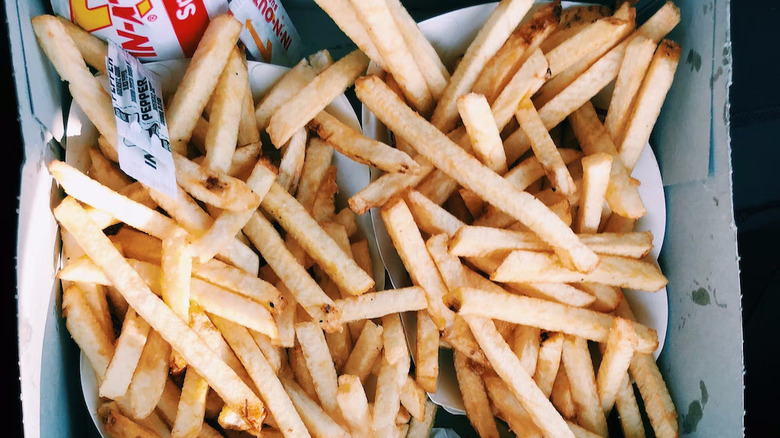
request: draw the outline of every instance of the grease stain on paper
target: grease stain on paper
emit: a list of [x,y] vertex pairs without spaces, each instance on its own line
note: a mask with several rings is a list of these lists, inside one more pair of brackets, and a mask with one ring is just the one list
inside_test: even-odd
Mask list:
[[692,72],[695,69],[697,73],[700,71],[702,64],[702,58],[700,53],[692,49],[690,49],[686,59],[686,63],[688,63],[691,67]]
[[683,434],[689,434],[695,432],[699,423],[703,417],[703,410],[707,403],[709,398],[707,389],[705,383],[700,379],[700,385],[701,399],[692,401],[689,405],[687,413],[683,415],[682,424]]
[[708,290],[702,287],[700,287],[692,292],[691,297],[692,301],[697,304],[701,306],[706,306],[711,303],[710,296]]

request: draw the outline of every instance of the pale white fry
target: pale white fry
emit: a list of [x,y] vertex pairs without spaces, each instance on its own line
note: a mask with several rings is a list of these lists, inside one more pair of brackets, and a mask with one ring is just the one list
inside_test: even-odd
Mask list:
[[341,413],[336,400],[338,386],[337,379],[337,373],[322,330],[316,323],[306,322],[297,324],[295,328],[297,339],[301,346],[304,358],[313,380],[314,386],[321,404],[330,417],[337,420],[341,418]]
[[586,339],[567,335],[564,339],[562,355],[562,362],[568,378],[573,402],[576,408],[578,421],[584,428],[601,436],[608,436],[606,419],[600,403],[593,366]]
[[335,306],[341,310],[341,321],[345,323],[367,319],[377,318],[394,313],[420,310],[427,308],[428,304],[424,290],[419,285],[406,288],[367,293],[362,295],[335,300]]
[[237,145],[240,121],[242,117],[242,107],[246,94],[246,89],[249,85],[246,66],[238,49],[234,46],[229,54],[226,65],[220,75],[211,98],[211,110],[209,114],[209,126],[205,140],[205,147],[206,153],[204,165],[209,168],[225,172],[229,170],[233,155]]
[[151,330],[147,336],[147,340],[127,392],[132,409],[131,416],[135,418],[145,418],[150,415],[158,404],[168,378],[169,367],[168,362],[170,357],[171,349],[167,342],[162,338],[158,332]]
[[296,191],[297,187],[305,160],[305,152],[307,140],[307,132],[305,128],[301,128],[294,132],[287,143],[282,147],[283,155],[279,167],[279,173],[276,182],[293,195]]
[[131,308],[125,316],[120,336],[117,340],[114,354],[106,370],[103,381],[100,385],[99,390],[100,396],[115,399],[124,396],[130,384],[135,370],[143,351],[150,328],[149,324],[136,314]]
[[312,68],[305,59],[302,59],[268,90],[256,107],[255,114],[257,125],[260,131],[266,130],[272,116],[278,109],[307,84],[313,80],[316,74]]
[[579,233],[588,233],[593,234],[597,233],[601,219],[602,208],[604,204],[609,182],[613,159],[611,155],[604,153],[589,155],[582,159],[583,175],[583,184],[580,203],[577,217],[574,226],[575,231]]

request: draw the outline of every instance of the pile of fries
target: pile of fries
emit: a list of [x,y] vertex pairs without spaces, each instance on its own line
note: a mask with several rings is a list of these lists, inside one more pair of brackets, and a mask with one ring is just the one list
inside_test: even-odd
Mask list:
[[[662,38],[680,21],[679,11],[670,1],[639,28],[629,1],[612,11],[602,7],[561,8],[557,1],[530,12],[532,0],[501,0],[456,66],[446,66],[399,0],[315,0],[359,48],[335,62],[325,50],[301,61],[254,103],[244,55],[236,44],[242,24],[227,14],[211,21],[176,91],[165,101],[178,194],[171,197],[128,177],[117,167],[117,134],[110,97],[87,66],[105,72],[106,45],[66,20],[44,15],[32,19],[39,43],[101,136],[90,153],[91,166],[86,174],[61,161],[50,162],[49,171],[68,196],[53,209],[63,237],[63,312],[70,333],[94,369],[102,402],[98,412],[112,436],[427,437],[437,411],[425,393],[437,391],[439,347],[451,348],[467,415],[480,437],[498,437],[497,416],[518,436],[608,436],[607,419],[616,408],[625,437],[645,436],[634,382],[655,436],[678,436],[677,414],[652,355],[659,345],[656,331],[636,322],[620,288],[658,292],[668,282],[651,257],[652,234],[633,230],[636,221],[647,213],[631,174],[653,128],[677,66],[681,47]],[[414,286],[375,292],[368,244],[357,228],[357,217],[377,207]],[[366,137],[330,113],[327,107],[353,83],[358,98],[394,134],[392,145]],[[337,211],[334,151],[385,172]],[[410,352],[399,314],[416,312],[416,344]],[[595,109],[590,100],[615,81],[606,115]],[[595,367],[588,341],[601,348]],[[365,75],[371,61],[383,72]]]

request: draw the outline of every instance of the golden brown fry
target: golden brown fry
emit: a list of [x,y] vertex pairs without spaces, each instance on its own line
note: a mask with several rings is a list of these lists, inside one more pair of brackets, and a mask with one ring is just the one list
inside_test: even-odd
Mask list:
[[365,28],[384,63],[383,68],[392,74],[398,83],[407,99],[418,112],[428,114],[432,108],[434,100],[420,68],[416,62],[386,1],[382,0],[352,0],[352,5],[358,18]]
[[83,290],[76,285],[70,285],[63,291],[62,302],[63,314],[68,331],[88,360],[94,371],[99,385],[103,379],[114,352],[114,344],[113,339],[109,338],[101,327],[88,305]]
[[[448,303],[456,308],[461,315],[472,315],[532,326],[551,331],[558,331],[598,342],[606,342],[612,322],[613,316],[585,309],[575,308],[552,302],[506,293],[489,292],[474,288],[462,287],[452,292],[447,298]],[[658,342],[655,331],[638,323],[633,324],[639,340],[638,351],[651,353],[657,348]]]
[[593,310],[607,313],[616,309],[622,299],[622,295],[619,288],[612,286],[605,285],[597,283],[579,283],[576,287],[594,296],[596,300],[589,306]]
[[505,0],[496,7],[469,46],[461,61],[453,74],[434,111],[430,122],[443,132],[449,132],[455,127],[458,115],[455,101],[462,95],[471,90],[479,75],[493,54],[497,52],[533,4],[530,0]]
[[577,219],[574,225],[574,229],[579,233],[594,233],[598,232],[601,215],[610,178],[610,174],[612,167],[612,156],[605,153],[596,153],[598,154],[588,155],[582,159],[583,174],[583,185]]
[[498,412],[498,416],[502,418],[508,425],[510,429],[516,436],[520,436],[526,438],[541,438],[542,434],[533,422],[521,404],[506,385],[500,378],[493,375],[485,375],[484,381],[490,400]]
[[454,366],[458,382],[467,416],[472,425],[480,437],[499,437],[498,431],[490,406],[485,388],[482,380],[481,373],[476,364],[470,363],[468,358],[457,351],[453,352],[454,360]]
[[410,275],[413,282],[421,286],[425,292],[428,300],[428,312],[440,330],[452,324],[453,314],[444,304],[442,300],[447,290],[427,250],[417,227],[408,208],[402,199],[397,198],[382,207],[382,218],[397,251]]
[[564,366],[560,366],[556,377],[554,381],[550,398],[552,402],[564,418],[569,419],[574,419],[576,416],[576,408],[573,402],[569,383]]
[[420,166],[405,153],[376,140],[370,139],[342,122],[335,117],[323,110],[309,122],[308,127],[317,133],[319,137],[326,141],[341,153],[355,161],[389,172],[407,173],[419,172]]
[[427,400],[427,395],[425,390],[419,386],[412,376],[407,376],[401,389],[400,399],[403,407],[406,408],[411,415],[419,420],[423,420],[425,416],[425,403]]
[[472,93],[468,93],[460,97],[457,101],[458,109],[471,141],[474,152],[481,162],[496,173],[503,174],[508,171],[506,157],[498,128],[491,112],[490,106],[483,95]]
[[[547,77],[548,62],[540,50],[537,49],[531,53],[507,84],[500,92],[493,101],[491,108],[492,113],[499,131],[503,130],[506,126],[513,118],[516,110],[522,100],[531,96],[541,87]],[[518,156],[508,157],[510,163],[515,161]]]
[[368,65],[368,58],[360,51],[356,50],[341,59],[318,75],[289,100],[280,106],[271,117],[267,130],[274,145],[278,148],[285,144],[296,131],[302,128],[350,85],[352,84],[356,77],[363,73]]
[[491,276],[492,281],[505,282],[517,282],[522,283],[534,281],[541,282],[576,283],[582,282],[599,283],[615,286],[652,292],[658,291],[665,287],[668,281],[657,266],[646,261],[614,256],[601,256],[601,261],[596,269],[587,274],[564,268],[556,258],[550,254],[532,252],[521,250],[511,252]]
[[625,55],[616,79],[615,86],[609,105],[607,115],[604,121],[604,126],[612,139],[622,139],[622,131],[632,103],[639,89],[655,50],[655,45],[652,40],[642,35],[638,35],[627,45]]
[[536,370],[540,346],[540,339],[541,329],[534,327],[518,325],[514,329],[513,336],[509,342],[510,347],[520,361],[523,368],[527,371],[529,375],[533,376]]
[[650,136],[652,129],[659,114],[667,93],[671,86],[679,60],[681,49],[680,45],[668,40],[663,40],[657,49],[626,121],[622,137],[617,142],[621,160],[628,171],[632,171]]
[[367,76],[356,81],[356,91],[359,98],[387,125],[395,132],[400,134],[423,155],[441,169],[445,169],[449,176],[465,187],[475,192],[488,202],[497,205],[517,219],[529,226],[543,238],[554,246],[560,257],[585,272],[592,270],[598,263],[598,257],[581,243],[566,225],[545,206],[529,194],[521,192],[498,175],[487,168],[472,156],[457,146],[437,129],[407,107],[376,76]]
[[352,375],[344,374],[338,377],[338,390],[336,398],[341,411],[353,435],[358,436],[365,434],[370,430],[371,420],[368,404],[365,392],[359,377]]
[[383,327],[377,325],[370,321],[366,321],[361,332],[347,361],[342,370],[342,374],[348,374],[357,376],[361,381],[365,382],[382,350],[382,341]]
[[593,366],[586,339],[567,335],[564,340],[562,356],[562,362],[566,370],[573,401],[576,408],[578,421],[584,428],[601,436],[608,436],[606,419],[600,403]]
[[204,418],[206,403],[206,399],[209,387],[207,381],[200,376],[194,369],[188,369],[184,379],[176,413],[175,420],[172,425],[171,438],[181,438],[200,435],[199,434],[204,424]]
[[560,364],[564,335],[558,332],[549,332],[543,331],[541,334],[541,340],[538,357],[536,370],[533,377],[535,381],[544,394],[549,397],[552,392],[555,379],[557,375]]
[[626,29],[633,27],[633,23],[626,20],[622,20],[612,17],[605,17],[590,24],[574,35],[544,54],[550,63],[551,77],[555,76],[599,48],[617,41],[626,33]]
[[179,154],[186,154],[186,148],[196,123],[200,116],[217,84],[220,76],[226,66],[233,47],[238,40],[239,33],[244,26],[230,14],[223,14],[211,20],[196,49],[191,61],[173,96],[167,106],[167,121],[172,150]]
[[614,405],[619,390],[628,370],[631,359],[638,341],[632,325],[629,321],[618,317],[613,322],[596,378],[599,397],[604,414],[608,415]]
[[330,167],[322,178],[319,188],[311,208],[311,214],[315,221],[321,224],[332,220],[335,215],[335,196],[338,191],[337,177],[338,169],[335,165]]
[[439,340],[439,330],[426,310],[421,310],[417,312],[417,326],[415,366],[415,375],[417,383],[426,391],[432,393],[436,393],[439,370],[438,354]]

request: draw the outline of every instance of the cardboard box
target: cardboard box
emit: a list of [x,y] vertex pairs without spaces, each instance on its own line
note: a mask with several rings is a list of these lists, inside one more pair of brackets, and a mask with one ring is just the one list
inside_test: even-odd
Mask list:
[[[743,379],[741,301],[735,226],[733,217],[728,109],[728,89],[731,79],[729,0],[676,0],[682,12],[682,21],[669,37],[682,45],[683,53],[675,80],[651,140],[661,165],[667,201],[667,225],[661,267],[669,279],[669,323],[665,346],[658,362],[679,413],[681,436],[739,436],[743,434]],[[63,119],[69,100],[66,89],[38,47],[29,18],[50,10],[47,0],[13,0],[5,2],[25,152],[21,185],[17,254],[19,345],[24,432],[27,437],[97,436],[83,402],[78,376],[78,351],[66,330],[60,312],[60,289],[55,274],[59,259],[59,237],[51,209],[62,196],[44,167],[49,160],[63,156],[60,143],[66,128]],[[284,4],[310,50],[328,47],[336,58],[344,54],[351,44],[311,0],[287,0]],[[404,2],[413,14],[432,16],[446,11],[438,1],[411,0]],[[639,20],[662,3],[658,1],[642,1]],[[476,2],[446,4],[448,10]]]

